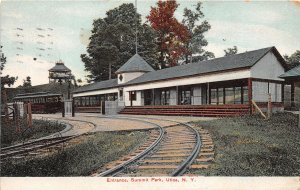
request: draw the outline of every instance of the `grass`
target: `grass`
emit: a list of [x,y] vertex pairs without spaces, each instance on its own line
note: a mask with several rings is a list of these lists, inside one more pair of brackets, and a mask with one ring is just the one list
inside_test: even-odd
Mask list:
[[59,131],[63,130],[65,127],[65,125],[58,122],[42,120],[33,120],[33,124],[31,128],[25,127],[26,126],[25,122],[20,125],[22,126],[20,132],[17,132],[16,128],[13,121],[4,122],[2,119],[1,124],[1,147],[4,147],[30,140],[31,139],[35,139],[52,134]]
[[300,176],[300,143],[299,139],[300,135],[300,128],[297,127],[297,120],[298,116],[290,113],[277,113],[269,120],[264,120],[259,116],[248,116],[232,118],[227,118],[209,121],[202,121],[196,122],[197,126],[207,129],[210,133],[213,139],[215,146],[215,162],[209,169],[201,170],[197,170],[193,173],[198,174],[212,176]]
[[16,163],[8,162],[1,164],[1,175],[4,176],[86,176],[90,175],[92,171],[101,168],[104,164],[117,159],[121,156],[129,153],[133,149],[146,140],[147,132],[142,132],[137,131],[133,132],[101,132],[92,134],[85,136],[83,142],[66,149],[64,152],[58,153],[47,157],[31,159],[31,160],[20,161]]

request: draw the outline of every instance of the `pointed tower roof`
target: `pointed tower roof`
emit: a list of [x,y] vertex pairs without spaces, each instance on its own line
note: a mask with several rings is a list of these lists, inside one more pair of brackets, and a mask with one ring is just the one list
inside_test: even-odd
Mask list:
[[141,55],[136,54],[130,58],[123,66],[116,71],[117,75],[118,73],[135,72],[150,72],[155,70],[140,56]]
[[56,65],[50,69],[48,70],[51,72],[70,72],[71,70],[65,66],[63,62],[61,60],[57,62],[56,61]]

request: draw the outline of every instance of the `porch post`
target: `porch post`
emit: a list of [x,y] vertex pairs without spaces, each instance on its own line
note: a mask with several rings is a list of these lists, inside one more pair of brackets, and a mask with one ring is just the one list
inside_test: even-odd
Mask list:
[[179,88],[180,87],[176,86],[176,105],[179,105]]
[[284,97],[285,99],[284,94],[284,89],[285,85],[283,82],[281,85],[281,100],[284,104]]
[[250,108],[250,114],[252,114],[252,109],[253,111],[252,106],[252,78],[248,78],[248,101]]
[[211,98],[210,95],[211,97],[210,92],[210,85],[208,81],[207,86],[207,104],[211,104]]
[[295,82],[292,81],[291,84],[291,107],[295,107],[295,95],[294,97],[295,93]]

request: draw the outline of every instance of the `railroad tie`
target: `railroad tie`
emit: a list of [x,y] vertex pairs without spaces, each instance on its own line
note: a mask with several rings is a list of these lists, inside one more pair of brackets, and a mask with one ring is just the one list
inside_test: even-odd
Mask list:
[[198,130],[200,135],[201,141],[201,148],[198,156],[195,160],[190,166],[189,168],[192,170],[203,169],[208,169],[210,166],[214,161],[214,146],[213,141],[208,131],[209,130],[202,129]]

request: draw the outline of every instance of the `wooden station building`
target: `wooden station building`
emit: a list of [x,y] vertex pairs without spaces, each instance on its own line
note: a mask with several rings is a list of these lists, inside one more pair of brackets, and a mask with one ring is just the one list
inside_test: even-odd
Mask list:
[[73,91],[73,97],[78,111],[82,110],[98,113],[101,101],[116,101],[120,105],[124,105],[124,109],[119,113],[134,114],[180,115],[207,116],[227,116],[244,114],[248,114],[252,112],[252,99],[261,107],[267,107],[268,94],[271,94],[273,108],[279,110],[283,109],[284,89],[284,79],[279,77],[283,75],[287,68],[285,61],[275,47],[261,49],[215,59],[182,65],[155,71],[142,57],[137,54],[130,58],[116,73],[118,78],[105,81],[97,82],[80,87]]

